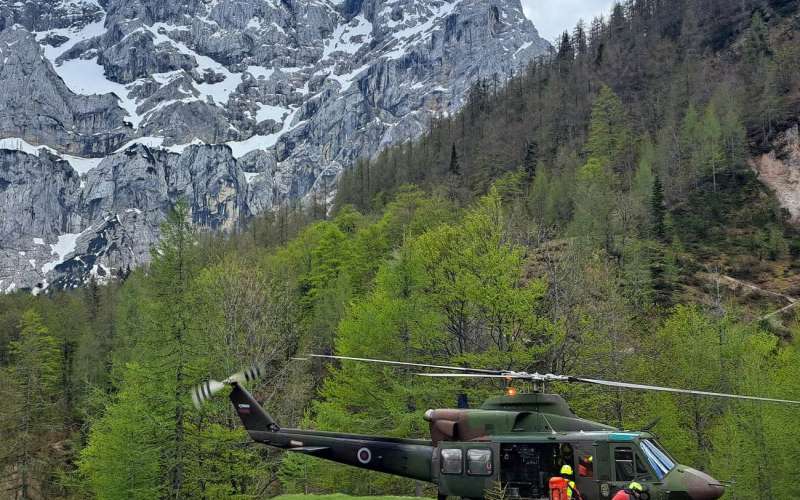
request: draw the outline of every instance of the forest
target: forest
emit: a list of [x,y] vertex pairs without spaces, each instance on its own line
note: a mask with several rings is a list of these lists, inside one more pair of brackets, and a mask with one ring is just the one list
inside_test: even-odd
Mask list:
[[[500,383],[421,381],[407,369],[291,360],[308,352],[556,373],[800,400],[800,321],[777,295],[799,295],[800,233],[750,167],[749,158],[770,150],[776,135],[795,125],[800,105],[800,9],[794,0],[627,0],[602,17],[564,34],[554,52],[508,82],[478,82],[461,113],[434,121],[428,134],[361,161],[341,178],[333,207],[326,206],[327,194],[265,214],[230,234],[213,234],[197,229],[185,204],[176,205],[164,225],[150,264],[119,280],[36,296],[24,291],[0,297],[0,498],[263,498],[283,493],[415,494],[418,485],[409,481],[252,445],[223,396],[198,411],[191,405],[190,389],[204,379],[224,377],[254,362],[268,364],[267,377],[250,388],[282,425],[403,437],[427,437],[426,409],[453,406],[462,392],[474,404],[502,390]],[[795,471],[800,455],[796,409],[769,404],[554,385],[579,415],[626,429],[651,428],[677,459],[732,483],[724,499],[800,497]],[[728,286],[757,281],[766,292]]]

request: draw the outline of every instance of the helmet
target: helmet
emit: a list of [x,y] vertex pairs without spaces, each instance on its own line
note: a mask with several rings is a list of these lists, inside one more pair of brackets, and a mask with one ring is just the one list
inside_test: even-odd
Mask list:
[[630,490],[634,491],[643,492],[644,490],[643,486],[640,483],[636,482],[631,482],[628,487]]
[[563,465],[560,471],[560,474],[565,475],[571,475],[573,474],[573,470],[571,466],[569,465]]

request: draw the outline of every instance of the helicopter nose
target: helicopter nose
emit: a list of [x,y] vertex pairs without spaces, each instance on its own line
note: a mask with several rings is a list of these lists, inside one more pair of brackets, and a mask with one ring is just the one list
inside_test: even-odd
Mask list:
[[715,500],[719,498],[724,494],[725,490],[723,485],[709,475],[695,469],[687,468],[684,473],[688,494],[692,500]]

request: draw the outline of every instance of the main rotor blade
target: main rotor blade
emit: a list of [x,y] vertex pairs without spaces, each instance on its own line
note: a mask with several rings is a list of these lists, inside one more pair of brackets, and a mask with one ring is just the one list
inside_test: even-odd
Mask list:
[[495,370],[472,368],[436,365],[415,363],[396,361],[375,359],[332,355],[310,354],[310,357],[367,362],[376,363],[399,366],[430,368],[460,371],[470,373],[480,373],[501,375],[504,372],[500,370]]
[[671,393],[686,394],[725,398],[782,403],[793,404],[800,404],[800,401],[796,401],[780,399],[740,395],[703,391],[674,388],[631,383],[610,381],[575,377],[569,377],[569,382],[579,382],[605,386],[625,388],[639,390],[646,390]]
[[535,382],[566,382],[570,381],[570,377],[561,375],[519,372],[510,372],[512,371],[499,374],[479,374],[457,373],[453,374],[443,373],[418,373],[415,375],[431,377],[445,377],[456,378],[460,377],[479,378],[496,378],[510,380],[525,380]]
[[490,378],[511,380],[512,379],[528,379],[531,377],[509,374],[505,375],[495,374],[467,373],[414,373],[418,376],[433,377],[445,378],[443,377],[454,378]]

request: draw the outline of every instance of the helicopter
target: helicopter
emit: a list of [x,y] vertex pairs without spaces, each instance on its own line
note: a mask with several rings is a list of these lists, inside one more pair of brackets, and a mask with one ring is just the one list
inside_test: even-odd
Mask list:
[[641,498],[652,500],[714,500],[725,494],[726,484],[699,470],[678,463],[650,432],[624,430],[578,417],[560,395],[545,393],[547,384],[557,382],[589,384],[617,388],[799,405],[798,401],[655,386],[562,375],[437,365],[311,353],[309,357],[379,364],[426,370],[415,375],[430,377],[489,379],[530,382],[534,391],[523,395],[509,385],[503,395],[490,398],[478,408],[430,409],[423,414],[430,427],[430,439],[409,439],[286,428],[280,427],[243,385],[264,376],[264,367],[253,366],[222,381],[208,380],[193,388],[192,399],[197,408],[226,387],[231,387],[229,398],[251,439],[265,445],[357,467],[431,483],[437,486],[439,500],[452,496],[473,499],[485,498],[486,491],[498,484],[504,488],[505,496],[512,499],[549,499],[549,479],[560,475],[561,466],[569,465],[575,473],[573,479],[583,500],[606,500],[633,481],[640,483],[645,490]]

